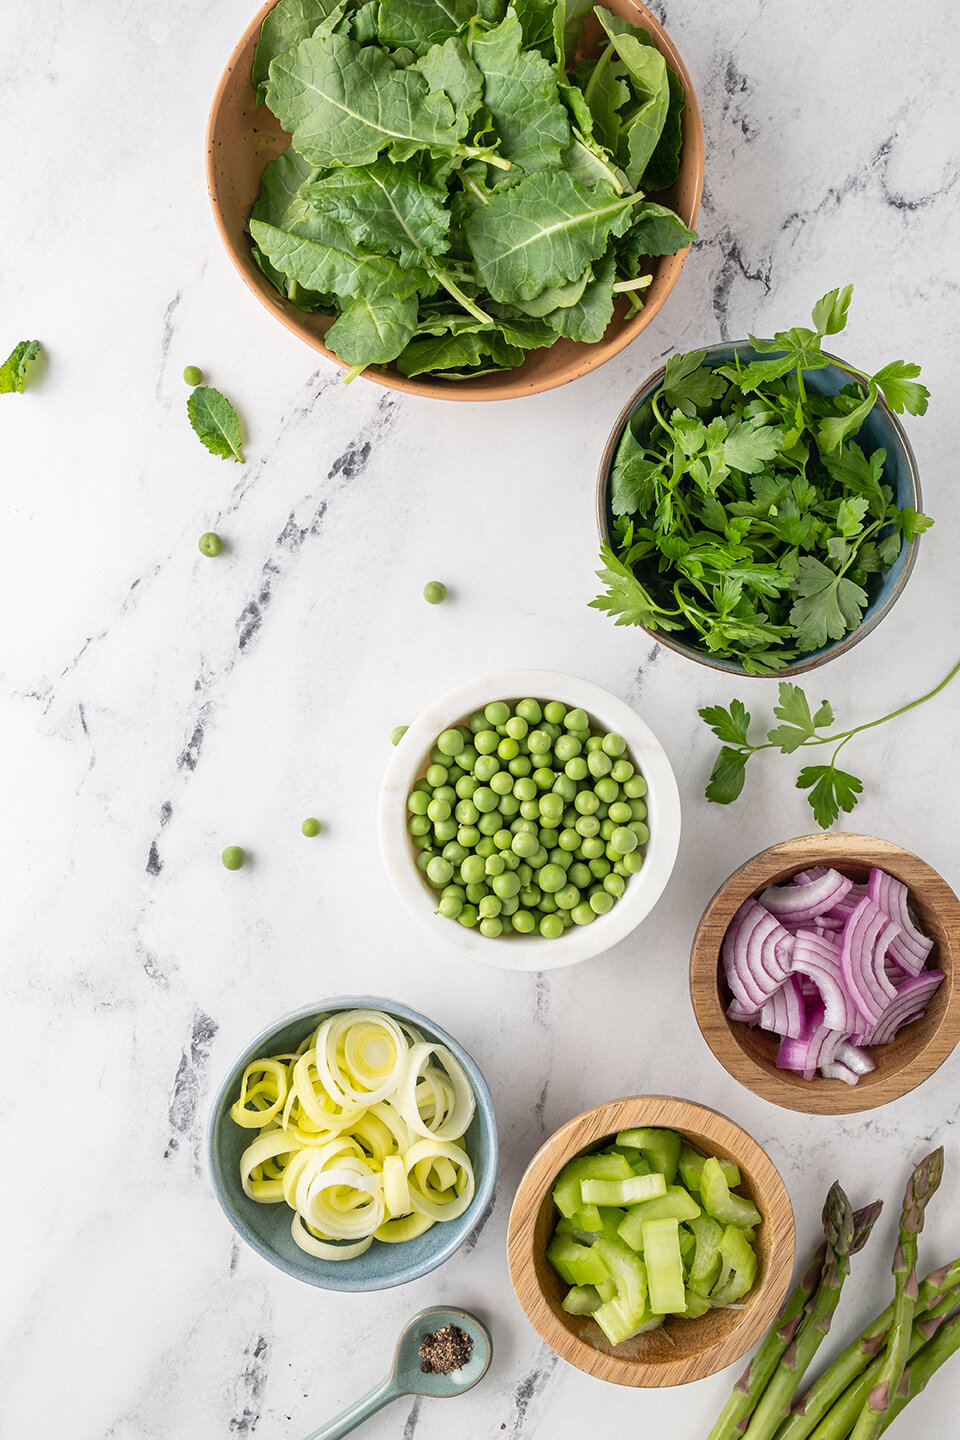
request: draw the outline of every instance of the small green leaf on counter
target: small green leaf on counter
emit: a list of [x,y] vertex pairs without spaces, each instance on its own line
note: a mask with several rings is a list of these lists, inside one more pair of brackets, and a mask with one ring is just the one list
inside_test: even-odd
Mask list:
[[20,341],[0,367],[0,394],[9,393],[23,393],[29,369],[37,360],[43,351],[40,341]]
[[207,386],[197,386],[187,399],[187,410],[191,426],[203,444],[212,454],[243,463],[242,445],[243,441],[239,418],[232,404],[217,390]]

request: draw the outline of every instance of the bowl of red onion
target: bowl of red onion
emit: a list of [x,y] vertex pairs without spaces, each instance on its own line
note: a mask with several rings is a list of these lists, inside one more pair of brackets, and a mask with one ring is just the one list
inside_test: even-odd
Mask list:
[[690,973],[691,995],[698,1024],[713,1053],[733,1077],[755,1093],[783,1107],[807,1113],[836,1114],[870,1110],[903,1096],[932,1075],[960,1040],[960,991],[953,983],[960,956],[960,901],[943,878],[923,860],[889,841],[861,835],[820,834],[783,842],[751,858],[727,879],[705,908],[693,941]]

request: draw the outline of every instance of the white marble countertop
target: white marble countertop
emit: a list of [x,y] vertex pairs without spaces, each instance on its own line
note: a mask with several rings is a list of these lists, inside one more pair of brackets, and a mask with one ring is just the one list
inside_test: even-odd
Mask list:
[[[237,0],[148,8],[110,0],[74,5],[7,6],[0,20],[6,153],[0,352],[36,336],[50,360],[29,394],[0,398],[3,450],[0,832],[4,862],[4,1266],[0,1433],[46,1440],[302,1437],[380,1378],[401,1322],[417,1308],[446,1301],[473,1307],[491,1323],[497,1351],[489,1378],[452,1410],[430,1401],[385,1410],[362,1434],[411,1440],[576,1440],[583,1434],[704,1437],[736,1371],[675,1391],[633,1392],[592,1380],[554,1358],[527,1324],[509,1286],[503,1237],[516,1179],[546,1134],[589,1104],[637,1090],[684,1094],[725,1110],[767,1147],[791,1190],[801,1252],[812,1244],[825,1187],[838,1175],[858,1204],[882,1194],[888,1211],[845,1299],[845,1332],[883,1303],[906,1164],[942,1140],[953,1186],[960,1175],[960,1054],[910,1097],[866,1116],[817,1120],[774,1109],[729,1079],[699,1037],[686,990],[688,945],[703,904],[734,864],[766,845],[812,828],[789,760],[759,764],[736,808],[710,807],[701,796],[714,747],[695,710],[738,693],[763,714],[773,699],[769,681],[732,685],[586,608],[595,591],[594,471],[609,427],[631,390],[672,350],[801,322],[825,289],[856,282],[845,351],[873,367],[897,357],[920,361],[933,398],[927,418],[909,421],[928,509],[937,518],[905,595],[879,631],[810,682],[851,720],[867,719],[933,685],[960,654],[956,386],[960,331],[955,253],[958,228],[957,11],[944,0],[917,0],[908,14],[861,0],[844,5],[670,1],[655,5],[693,74],[709,139],[701,237],[665,310],[627,352],[569,389],[494,406],[423,401],[361,381],[343,389],[336,370],[276,324],[245,289],[218,242],[203,183],[204,125],[218,75],[253,6]],[[454,963],[409,920],[389,886],[376,851],[376,800],[392,727],[475,671],[531,664],[581,673],[630,701],[663,740],[680,779],[685,825],[678,865],[663,900],[636,935],[594,962],[540,977]],[[495,1206],[475,1245],[417,1284],[378,1295],[327,1295],[282,1276],[237,1242],[216,1204],[201,1159],[204,1120],[218,1079],[251,1035],[285,1010],[349,989],[394,996],[432,1015],[478,1058],[493,1090],[504,1153]],[[856,745],[866,795],[847,827],[898,840],[960,884],[959,687]],[[185,421],[184,364],[197,364],[241,409],[250,439],[242,469],[203,452]],[[914,1408],[903,1434],[954,1437],[960,1376],[956,1360]],[[932,1265],[960,1250],[956,1207],[946,1194],[929,1219],[922,1252]],[[223,844],[245,844],[253,863],[231,875],[218,860]],[[229,543],[215,563],[198,555],[196,536],[212,527]],[[420,587],[435,576],[451,587],[445,606],[425,606]],[[324,819],[319,840],[298,833],[306,814]]]

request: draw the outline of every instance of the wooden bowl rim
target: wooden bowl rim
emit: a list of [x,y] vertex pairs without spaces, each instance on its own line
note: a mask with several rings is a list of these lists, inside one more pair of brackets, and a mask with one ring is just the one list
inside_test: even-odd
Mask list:
[[[458,382],[422,381],[418,378],[407,379],[388,367],[370,366],[360,376],[394,390],[434,399],[469,401],[499,401],[541,393],[562,386],[594,370],[623,350],[651,323],[670,296],[690,251],[689,245],[671,256],[658,257],[657,279],[661,280],[660,292],[614,335],[591,344],[581,342],[582,357],[538,381],[524,383],[521,378],[526,363],[497,375]],[[265,276],[261,283],[246,269],[224,221],[219,182],[214,163],[216,129],[232,75],[267,14],[274,8],[278,0],[266,0],[244,31],[233,50],[215,90],[207,122],[205,164],[207,188],[218,232],[229,258],[251,292],[293,334],[345,371],[350,368],[323,344],[322,340],[304,327],[298,311],[271,291]],[[692,186],[688,217],[680,216],[691,230],[695,226],[703,191],[705,139],[701,111],[691,77],[669,34],[641,0],[626,0],[638,13],[638,22],[651,34],[682,82],[685,98],[683,147],[690,147],[693,157]]]
[[[653,640],[680,655],[706,667],[736,677],[782,680],[811,672],[848,651],[871,633],[888,614],[903,592],[915,566],[919,552],[919,535],[903,544],[906,558],[890,589],[864,621],[854,630],[804,659],[798,659],[762,676],[749,675],[740,664],[717,658],[668,632],[654,631],[644,625],[640,626]],[[613,537],[607,521],[607,492],[617,450],[629,420],[649,395],[659,388],[665,375],[665,362],[639,386],[624,405],[610,432],[601,457],[596,489],[595,514],[601,543],[613,548]],[[899,418],[887,405],[882,395],[877,396],[876,406],[895,436],[903,457],[908,480],[909,502],[917,511],[922,511],[922,498],[917,460],[908,436]],[[721,353],[732,350],[755,352],[751,338],[717,342],[703,347],[707,365]],[[841,358],[824,349],[823,354],[830,363],[862,386],[864,378]]]
[[[837,1115],[864,1112],[898,1100],[931,1076],[949,1056],[960,1038],[960,988],[954,982],[953,964],[960,948],[960,900],[942,876],[929,863],[892,841],[845,832],[804,836],[781,842],[758,853],[739,866],[719,887],[702,913],[691,947],[690,972],[691,1001],[700,1031],[715,1057],[734,1079],[758,1096],[784,1108],[807,1114]],[[935,910],[948,939],[949,953],[943,986],[948,987],[947,1001],[938,1023],[917,1055],[869,1085],[847,1086],[844,1082],[817,1077],[801,1087],[760,1066],[742,1047],[726,1014],[719,986],[719,953],[706,934],[710,925],[727,925],[742,901],[766,887],[792,865],[799,869],[822,862],[842,868],[844,860],[881,866],[907,860],[919,867],[924,885],[938,892],[927,902]],[[914,883],[909,888],[923,894]]]
[[[740,1359],[769,1326],[784,1300],[792,1275],[795,1251],[795,1224],[791,1202],[783,1180],[766,1151],[740,1125],[718,1111],[682,1097],[648,1094],[623,1097],[591,1108],[567,1121],[540,1146],[521,1177],[509,1215],[507,1244],[509,1271],[517,1299],[537,1333],[561,1358],[586,1373],[622,1385],[647,1388],[682,1385],[711,1375]],[[547,1191],[566,1160],[602,1142],[623,1127],[646,1124],[653,1111],[655,1125],[676,1129],[728,1149],[751,1175],[753,1195],[764,1215],[770,1259],[767,1268],[734,1330],[702,1350],[654,1362],[599,1351],[566,1329],[551,1310],[536,1278],[534,1244],[536,1218]],[[520,1294],[528,1277],[534,1281],[528,1298]],[[520,1211],[530,1204],[530,1218],[521,1222]]]

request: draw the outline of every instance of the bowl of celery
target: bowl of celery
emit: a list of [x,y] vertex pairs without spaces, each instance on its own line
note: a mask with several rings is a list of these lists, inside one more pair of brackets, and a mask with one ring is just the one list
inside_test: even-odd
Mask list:
[[600,1105],[568,1121],[537,1152],[521,1180],[510,1216],[507,1242],[510,1270],[517,1297],[538,1334],[564,1359],[585,1372],[614,1383],[638,1387],[676,1386],[709,1376],[740,1358],[764,1331],[781,1305],[792,1273],[795,1237],[792,1209],[783,1181],[767,1155],[745,1131],[719,1113],[688,1100],[661,1096],[634,1096]]

